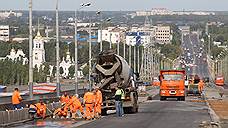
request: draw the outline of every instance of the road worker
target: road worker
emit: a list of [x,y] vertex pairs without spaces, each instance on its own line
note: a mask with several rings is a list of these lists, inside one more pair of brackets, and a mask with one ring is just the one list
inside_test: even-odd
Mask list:
[[118,117],[122,117],[124,115],[123,106],[123,101],[125,97],[125,94],[121,86],[119,85],[118,84],[117,89],[115,93],[115,99],[116,113]]
[[53,114],[53,118],[57,117],[56,116],[56,115],[60,118],[64,117],[65,119],[67,117],[68,111],[68,107],[66,107],[66,104],[62,104],[62,107],[55,110]]
[[81,112],[81,115],[84,114],[82,105],[78,97],[78,94],[76,94],[73,96],[72,97],[69,103],[70,109],[72,116],[71,118],[74,119],[76,118],[76,114],[78,110]]
[[42,101],[41,101],[38,103],[34,105],[37,107],[37,116],[40,117],[45,118],[46,116],[46,108],[47,110],[46,104]]
[[100,118],[101,114],[101,110],[102,100],[102,95],[101,91],[100,91],[98,86],[95,86],[95,104],[94,108],[95,116],[99,118]]
[[89,120],[94,118],[94,112],[95,98],[95,91],[90,92],[89,90],[88,93],[87,91],[84,95],[84,99],[83,97],[84,101],[83,102],[85,106],[86,110],[84,117],[86,120]]
[[12,103],[15,110],[20,109],[22,108],[20,104],[22,100],[22,96],[21,98],[19,90],[18,88],[15,88],[12,96]]
[[65,103],[65,104],[69,101],[69,97],[65,91],[64,95],[61,96],[60,101],[61,103]]
[[28,110],[30,115],[34,118],[34,116],[37,112],[37,107],[35,105],[31,104],[29,106],[29,110]]
[[203,80],[200,80],[199,84],[198,82],[198,89],[201,94],[202,92],[204,87],[204,83]]

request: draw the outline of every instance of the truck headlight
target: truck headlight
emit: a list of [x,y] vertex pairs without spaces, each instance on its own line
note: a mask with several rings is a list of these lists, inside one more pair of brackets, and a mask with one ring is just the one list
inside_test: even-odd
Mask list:
[[186,91],[182,90],[181,89],[180,93],[184,93]]
[[161,90],[161,93],[166,93],[166,91],[165,90]]

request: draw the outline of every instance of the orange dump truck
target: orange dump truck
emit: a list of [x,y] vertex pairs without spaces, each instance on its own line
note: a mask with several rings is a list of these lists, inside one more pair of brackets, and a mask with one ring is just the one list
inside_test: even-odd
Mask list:
[[217,76],[215,79],[215,84],[218,86],[223,86],[224,84],[224,77],[222,76]]
[[185,79],[185,71],[183,70],[161,70],[160,73],[159,79],[161,83],[160,84],[160,100],[166,100],[166,98],[177,98],[177,100],[185,101],[183,100],[185,100],[185,83],[184,85]]

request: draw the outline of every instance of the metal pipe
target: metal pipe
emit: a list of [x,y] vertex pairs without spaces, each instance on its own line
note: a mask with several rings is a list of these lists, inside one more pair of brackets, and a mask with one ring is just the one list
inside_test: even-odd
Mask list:
[[59,70],[60,72],[59,67],[60,69],[59,64],[59,26],[58,22],[59,24],[58,20],[59,16],[58,18],[58,0],[56,0],[56,67],[57,65],[56,72],[56,77],[57,91],[57,97],[61,96],[60,95],[60,77],[59,79],[60,75],[60,73]]
[[30,99],[33,99],[33,50],[32,46],[33,46],[32,27],[32,0],[30,0],[29,3],[29,93]]

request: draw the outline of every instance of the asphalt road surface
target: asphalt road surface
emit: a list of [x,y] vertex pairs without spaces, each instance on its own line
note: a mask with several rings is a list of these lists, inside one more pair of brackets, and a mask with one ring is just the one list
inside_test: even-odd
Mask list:
[[198,37],[199,37],[197,33],[192,33],[188,35],[185,35],[183,38],[182,48],[183,52],[183,59],[185,62],[187,69],[187,74],[190,75],[195,74],[199,76],[201,78],[208,77],[210,78],[207,61],[206,60],[206,53],[204,49],[205,49],[201,42],[199,41]]
[[208,121],[210,120],[205,103],[199,102],[192,102],[191,99],[195,100],[199,100],[198,99],[197,97],[187,97],[186,101],[177,101],[173,99],[169,99],[168,101],[162,101],[158,100],[160,96],[156,96],[154,100],[145,102],[139,105],[139,112],[134,114],[127,114],[126,113],[124,117],[116,117],[116,115],[110,115],[104,118],[103,118],[78,127],[81,128],[198,128],[200,123],[203,121]]

